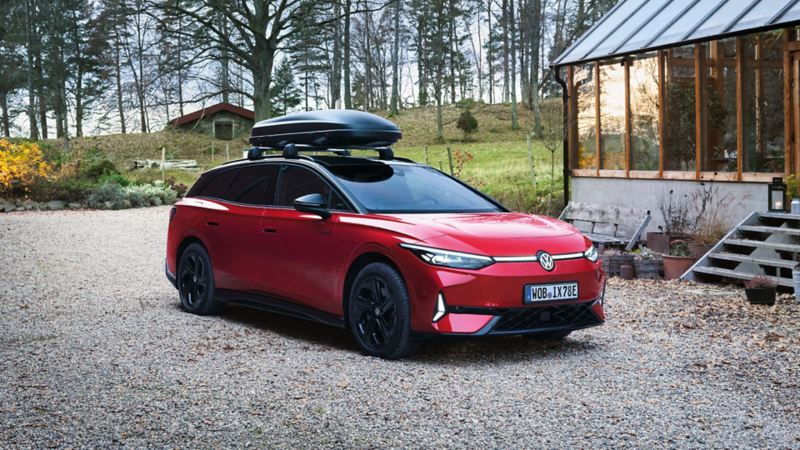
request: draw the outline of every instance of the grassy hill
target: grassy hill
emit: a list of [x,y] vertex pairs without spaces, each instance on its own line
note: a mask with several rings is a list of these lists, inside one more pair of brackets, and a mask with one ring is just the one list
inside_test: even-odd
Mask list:
[[[449,171],[448,147],[452,150],[456,175],[493,196],[510,208],[517,210],[557,213],[561,206],[560,170],[561,164],[561,152],[556,150],[554,164],[555,180],[552,193],[552,201],[548,203],[551,193],[551,155],[538,140],[532,143],[533,161],[529,163],[526,137],[533,126],[533,115],[528,109],[520,108],[520,130],[511,130],[511,113],[509,105],[479,105],[471,109],[480,126],[467,143],[462,141],[463,133],[456,126],[456,120],[463,109],[453,106],[444,107],[445,143],[435,143],[436,128],[435,109],[431,107],[405,110],[389,119],[397,123],[403,132],[403,137],[395,147],[396,154]],[[160,159],[162,146],[166,149],[167,159],[196,159],[204,170],[220,164],[229,159],[239,159],[248,145],[245,140],[222,141],[189,132],[164,131],[148,134],[105,135],[72,139],[69,158],[82,159],[89,153],[103,152],[130,180],[147,181],[161,177],[161,172],[152,170],[129,170],[134,159]],[[170,171],[166,174],[190,185],[201,172]],[[60,147],[60,142],[51,141],[50,147]]]

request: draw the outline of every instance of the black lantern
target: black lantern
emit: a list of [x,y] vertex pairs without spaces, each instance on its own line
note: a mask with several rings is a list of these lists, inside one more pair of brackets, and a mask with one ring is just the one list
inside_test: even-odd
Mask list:
[[785,201],[787,185],[783,181],[782,177],[775,177],[768,186],[768,210],[771,212],[782,212],[786,211],[786,203]]

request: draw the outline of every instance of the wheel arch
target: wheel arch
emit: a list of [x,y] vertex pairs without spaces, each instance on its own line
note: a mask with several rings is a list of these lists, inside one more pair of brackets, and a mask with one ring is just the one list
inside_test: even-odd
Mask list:
[[202,240],[198,236],[190,235],[183,238],[178,247],[176,251],[176,258],[175,260],[176,276],[178,271],[181,258],[183,253],[190,244],[196,243],[200,244],[206,251],[210,260],[211,256],[208,252],[208,248]]
[[395,261],[385,254],[372,249],[361,254],[352,261],[345,275],[342,292],[342,305],[343,317],[347,325],[348,321],[348,302],[352,285],[357,275],[363,268],[372,263],[379,262],[387,264],[398,272],[408,288],[408,284],[401,268]]

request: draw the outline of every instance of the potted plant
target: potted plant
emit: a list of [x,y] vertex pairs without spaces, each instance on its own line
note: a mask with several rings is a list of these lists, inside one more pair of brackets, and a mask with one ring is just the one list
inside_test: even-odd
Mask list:
[[745,283],[745,291],[748,302],[752,304],[774,305],[776,297],[776,289],[777,285],[775,281],[763,275],[759,275],[750,280]]
[[663,255],[664,278],[668,280],[677,279],[687,271],[696,261],[697,257],[693,256],[686,241],[682,240],[675,240],[670,245],[669,255]]

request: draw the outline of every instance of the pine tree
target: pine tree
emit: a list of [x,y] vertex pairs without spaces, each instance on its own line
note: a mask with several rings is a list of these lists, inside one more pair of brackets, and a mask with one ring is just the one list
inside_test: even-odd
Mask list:
[[270,95],[271,95],[273,108],[272,115],[286,115],[290,109],[300,104],[301,100],[301,90],[295,85],[294,76],[292,72],[292,64],[289,58],[284,58],[278,66],[274,73],[273,78]]

